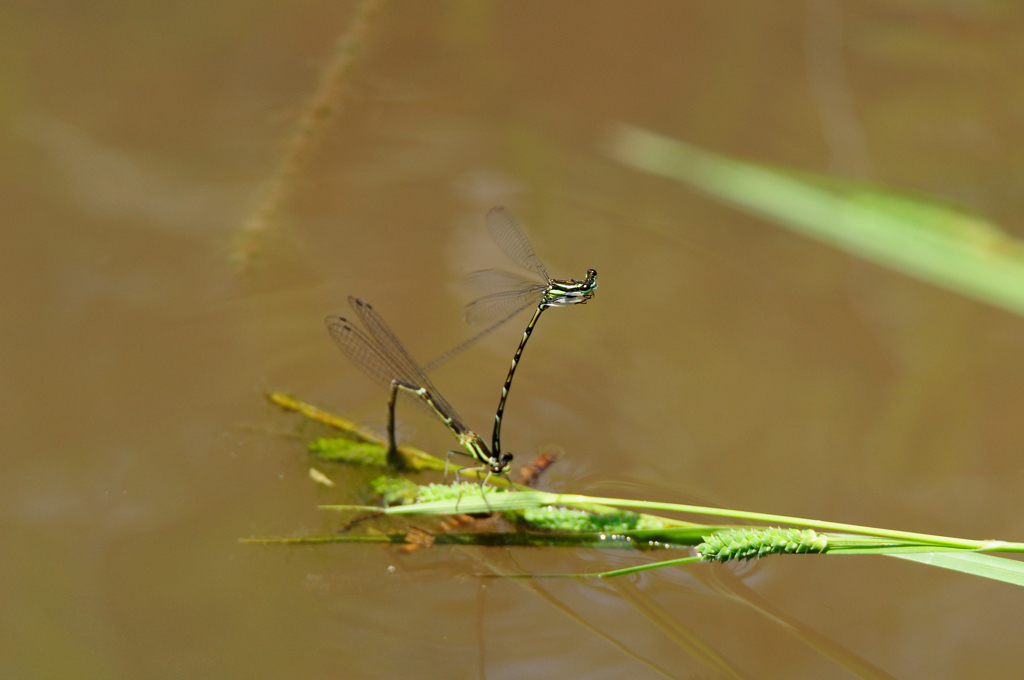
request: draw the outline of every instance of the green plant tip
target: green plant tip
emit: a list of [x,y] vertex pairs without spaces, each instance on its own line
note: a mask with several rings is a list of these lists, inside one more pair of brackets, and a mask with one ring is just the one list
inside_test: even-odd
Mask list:
[[770,554],[797,553],[824,553],[829,549],[827,537],[809,529],[804,530],[776,528],[760,529],[732,529],[723,531],[704,537],[704,541],[696,549],[702,560],[719,561],[758,559]]

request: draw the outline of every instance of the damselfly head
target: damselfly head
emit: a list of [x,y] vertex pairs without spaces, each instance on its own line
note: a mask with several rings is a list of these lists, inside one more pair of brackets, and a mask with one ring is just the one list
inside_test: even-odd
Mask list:
[[511,453],[506,452],[501,454],[496,459],[492,459],[490,466],[490,472],[494,474],[503,474],[507,472],[511,464],[513,457]]

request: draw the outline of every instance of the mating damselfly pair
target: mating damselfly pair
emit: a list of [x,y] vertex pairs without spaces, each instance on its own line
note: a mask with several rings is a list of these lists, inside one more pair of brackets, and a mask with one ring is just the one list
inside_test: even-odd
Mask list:
[[[513,378],[525,347],[543,311],[550,307],[584,304],[593,297],[597,284],[595,270],[589,269],[584,280],[558,280],[550,277],[545,266],[534,252],[522,229],[508,210],[498,206],[488,212],[486,222],[493,238],[503,253],[518,266],[543,278],[543,283],[499,270],[485,270],[472,275],[476,280],[501,288],[471,302],[466,308],[466,319],[471,322],[497,318],[491,325],[439,357],[424,368],[416,362],[381,317],[367,301],[349,297],[350,305],[365,327],[365,333],[344,317],[332,316],[326,318],[327,329],[341,350],[372,379],[390,388],[388,407],[388,461],[400,461],[395,438],[395,406],[399,392],[409,393],[427,410],[438,417],[456,437],[460,444],[481,466],[467,471],[485,472],[481,487],[491,475],[505,474],[511,465],[512,454],[501,451],[500,436],[503,413]],[[426,371],[438,366],[534,304],[536,308],[515,353],[498,403],[490,447],[470,429],[427,377]]]

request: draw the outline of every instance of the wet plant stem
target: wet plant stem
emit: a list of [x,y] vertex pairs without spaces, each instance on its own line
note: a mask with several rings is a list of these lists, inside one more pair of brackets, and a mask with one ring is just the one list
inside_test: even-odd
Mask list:
[[[973,540],[831,522],[779,515],[691,505],[567,494],[554,494],[534,491],[489,496],[489,504],[496,510],[520,510],[551,505],[558,505],[588,509],[595,506],[638,509],[730,518],[736,520],[805,527],[826,531],[848,533],[922,545],[936,549],[971,550],[998,552],[1024,552],[1024,544],[995,540]],[[446,501],[392,507],[385,510],[385,514],[431,514],[451,512],[455,504]],[[462,512],[479,512],[484,510],[484,502],[478,497],[463,497],[461,501]]]

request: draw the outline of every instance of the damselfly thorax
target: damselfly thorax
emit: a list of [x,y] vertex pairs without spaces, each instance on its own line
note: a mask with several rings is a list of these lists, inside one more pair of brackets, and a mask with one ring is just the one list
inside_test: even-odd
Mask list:
[[584,304],[593,297],[597,286],[596,280],[597,272],[593,269],[588,269],[586,279],[579,281],[575,279],[563,280],[551,279],[544,295],[544,305],[549,306],[566,306],[576,304]]

